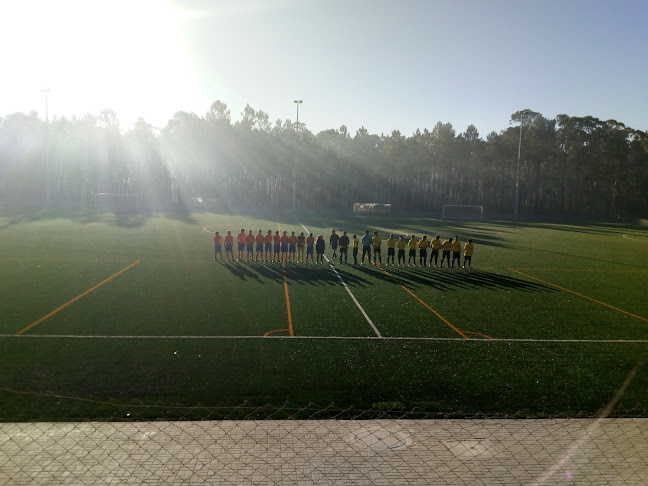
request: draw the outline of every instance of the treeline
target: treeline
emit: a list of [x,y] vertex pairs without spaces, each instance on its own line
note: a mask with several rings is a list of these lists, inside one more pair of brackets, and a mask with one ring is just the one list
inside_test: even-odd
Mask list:
[[519,215],[523,216],[645,217],[648,212],[648,133],[629,128],[618,121],[560,115],[551,120],[532,112],[512,114],[510,127],[482,138],[473,125],[460,134],[448,123],[437,123],[431,130],[425,129],[407,137],[396,130],[388,135],[370,134],[364,127],[351,134],[345,126],[313,134],[302,124],[277,120],[273,125],[268,114],[247,106],[238,121],[233,122],[227,104],[217,100],[203,117],[180,111],[160,130],[139,119],[130,130],[121,131],[116,114],[111,110],[74,119],[59,118],[45,124],[35,113],[9,115],[0,120],[0,201],[93,204],[95,193],[138,194],[144,207],[163,208],[188,205],[199,198],[212,209],[292,208],[295,182],[297,208],[352,208],[353,202],[384,202],[399,209],[438,210],[444,204],[484,205],[488,214],[513,214],[521,118],[522,124],[519,181]]

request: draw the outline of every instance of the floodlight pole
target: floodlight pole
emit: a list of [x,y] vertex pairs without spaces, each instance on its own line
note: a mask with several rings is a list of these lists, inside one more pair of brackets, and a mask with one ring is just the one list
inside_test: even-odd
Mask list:
[[48,102],[48,94],[50,90],[49,88],[44,88],[40,90],[45,94],[45,98],[46,132],[46,136],[45,157],[46,188],[46,201],[49,203],[51,200],[51,176],[50,172],[49,151],[49,125]]
[[48,94],[50,91],[50,89],[48,88],[40,89],[42,90],[40,91],[45,93],[45,104],[46,112],[45,110],[46,118],[46,123],[49,123],[48,110]]
[[522,133],[523,119],[523,115],[529,112],[529,110],[521,110],[520,113],[520,130],[519,141],[517,162],[516,177],[515,194],[514,217],[517,220],[519,217],[519,187],[520,165],[521,153]]
[[[297,212],[296,211],[296,178],[297,160],[297,155],[295,154],[294,164],[293,177],[293,213]],[[303,100],[293,100],[296,105],[296,126],[299,131],[299,107]]]

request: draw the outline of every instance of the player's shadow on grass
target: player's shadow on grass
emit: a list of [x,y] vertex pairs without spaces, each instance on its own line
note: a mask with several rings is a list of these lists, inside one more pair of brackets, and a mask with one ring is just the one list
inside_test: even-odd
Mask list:
[[[293,264],[287,268],[288,272],[288,283],[295,282],[302,285],[306,284],[315,286],[320,285],[340,285],[340,280],[328,263],[324,264],[297,264]],[[364,287],[372,284],[363,277],[345,271],[338,267],[336,269],[341,278],[349,285]]]
[[229,262],[225,261],[221,264],[235,276],[244,281],[249,280],[256,280],[262,282],[258,274],[253,271],[248,267],[249,263],[243,262]]
[[526,292],[555,292],[558,290],[540,283],[531,282],[515,277],[511,277],[486,271],[461,269],[436,269],[415,267],[397,268],[386,267],[391,276],[389,276],[379,268],[371,266],[356,267],[356,269],[382,281],[394,284],[400,284],[412,290],[422,287],[428,287],[444,292],[463,289],[468,290],[473,289],[512,290]]
[[[339,279],[328,264],[299,264],[290,262],[285,264],[286,281],[288,285],[308,285],[312,286],[329,285],[340,285]],[[252,262],[243,261],[239,262],[223,262],[224,267],[241,280],[253,279],[262,282],[262,278],[280,283],[284,282],[284,269],[280,263]],[[360,276],[338,269],[338,272],[347,284],[365,286],[372,285],[369,281]]]

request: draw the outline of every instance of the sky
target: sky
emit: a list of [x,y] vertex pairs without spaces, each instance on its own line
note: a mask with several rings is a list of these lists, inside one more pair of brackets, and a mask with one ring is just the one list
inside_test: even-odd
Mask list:
[[299,118],[313,133],[346,125],[352,136],[363,125],[370,133],[389,134],[395,129],[408,136],[418,129],[432,129],[437,122],[451,123],[459,134],[473,123],[482,137],[506,129],[514,112],[527,108],[552,118],[559,114],[614,119],[638,130],[648,130],[648,2],[641,0],[411,0],[56,0],[21,0],[0,5],[0,115],[35,110],[44,120],[47,100],[49,118],[99,112],[102,108],[114,109],[125,130],[139,117],[160,128],[180,109],[203,117],[215,99],[228,104],[234,121],[239,120],[245,104],[269,114],[271,120],[296,120],[296,99],[301,99]]

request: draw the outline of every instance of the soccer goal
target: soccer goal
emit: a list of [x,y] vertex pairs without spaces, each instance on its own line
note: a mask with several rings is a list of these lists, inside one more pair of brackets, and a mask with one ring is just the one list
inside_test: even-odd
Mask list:
[[483,206],[471,205],[443,205],[442,219],[483,219]]
[[111,211],[122,211],[135,210],[139,208],[139,196],[136,194],[110,193],[94,193],[94,206],[98,209],[103,209]]
[[379,215],[389,215],[391,212],[391,204],[375,203],[354,203],[354,213],[358,214]]

